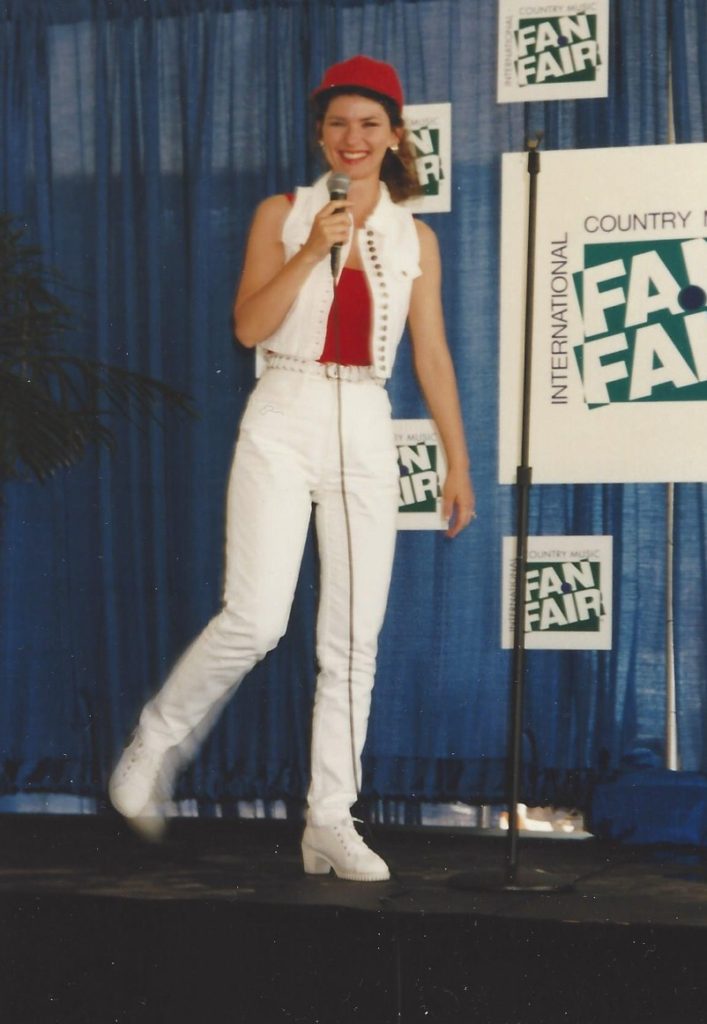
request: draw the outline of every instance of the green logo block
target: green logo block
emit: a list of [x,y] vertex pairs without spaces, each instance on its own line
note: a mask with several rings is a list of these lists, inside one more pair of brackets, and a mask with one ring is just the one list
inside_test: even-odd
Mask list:
[[514,63],[518,82],[521,86],[562,83],[596,82],[597,70],[601,63],[597,34],[597,15],[579,14],[570,16],[521,18],[514,33],[517,57]]
[[398,465],[400,477],[400,499],[399,512],[404,513],[436,512],[440,488],[437,466],[437,444],[422,442],[414,445],[398,445]]
[[428,126],[419,126],[409,131],[408,135],[413,147],[418,178],[424,195],[437,197],[440,192],[440,185],[444,177],[440,151],[440,132],[439,128]]
[[583,383],[585,402],[592,408],[618,402],[707,401],[707,238],[596,244],[584,246],[584,269],[572,276],[582,315],[583,342],[575,346],[574,353]]
[[528,562],[526,572],[525,632],[599,632],[604,609],[601,592],[601,567],[598,561],[581,560],[576,562],[569,561],[555,562]]

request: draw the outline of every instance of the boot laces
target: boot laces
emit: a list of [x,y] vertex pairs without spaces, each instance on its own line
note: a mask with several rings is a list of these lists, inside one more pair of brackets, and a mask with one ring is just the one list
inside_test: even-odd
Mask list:
[[158,774],[163,756],[160,752],[148,746],[142,737],[138,736],[129,745],[123,768],[123,774],[129,774],[138,768],[144,775]]
[[355,823],[364,824],[360,819],[347,818],[333,828],[345,847],[352,851],[361,850],[369,851],[364,840],[355,827]]

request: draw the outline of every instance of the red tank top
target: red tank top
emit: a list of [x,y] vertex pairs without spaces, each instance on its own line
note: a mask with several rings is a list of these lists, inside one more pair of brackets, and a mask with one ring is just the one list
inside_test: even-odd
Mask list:
[[[363,270],[344,267],[337,284],[335,300],[329,312],[324,348],[318,361],[322,363],[338,363],[342,365],[371,365],[369,341],[371,328],[371,302],[366,279]],[[294,196],[289,192],[286,197],[293,203]]]
[[366,278],[363,271],[344,267],[337,286],[335,299],[329,313],[324,347],[319,361],[323,363],[338,363],[344,365],[371,365],[369,346],[371,315],[371,305]]

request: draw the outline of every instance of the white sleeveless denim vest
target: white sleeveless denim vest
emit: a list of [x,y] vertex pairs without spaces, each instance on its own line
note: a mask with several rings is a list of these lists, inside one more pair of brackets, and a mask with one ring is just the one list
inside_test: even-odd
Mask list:
[[[386,186],[381,182],[379,202],[365,224],[357,231],[358,244],[371,298],[372,317],[370,351],[374,374],[381,378],[390,378],[398,344],[403,333],[408,312],[412,282],[421,272],[419,265],[419,240],[411,212],[393,203]],[[279,328],[261,344],[265,350],[309,361],[318,361],[324,347],[327,324],[333,293],[329,255],[315,266]],[[282,235],[286,260],[291,259],[308,238],[314,216],[329,200],[327,176],[321,178],[311,187],[299,187],[292,208],[284,224]],[[340,269],[345,265],[351,242],[341,249]]]

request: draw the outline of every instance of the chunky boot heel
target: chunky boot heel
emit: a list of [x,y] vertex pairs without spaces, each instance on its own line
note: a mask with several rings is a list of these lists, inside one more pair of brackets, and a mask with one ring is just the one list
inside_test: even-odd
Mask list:
[[303,844],[302,849],[303,864],[305,873],[315,875],[328,875],[331,869],[328,861],[313,850]]
[[307,823],[302,842],[302,849],[304,869],[307,874],[327,874],[332,867],[337,877],[353,881],[370,882],[389,880],[390,875],[389,870],[383,859],[368,847],[355,829],[352,819],[349,818],[330,826],[315,826]]

